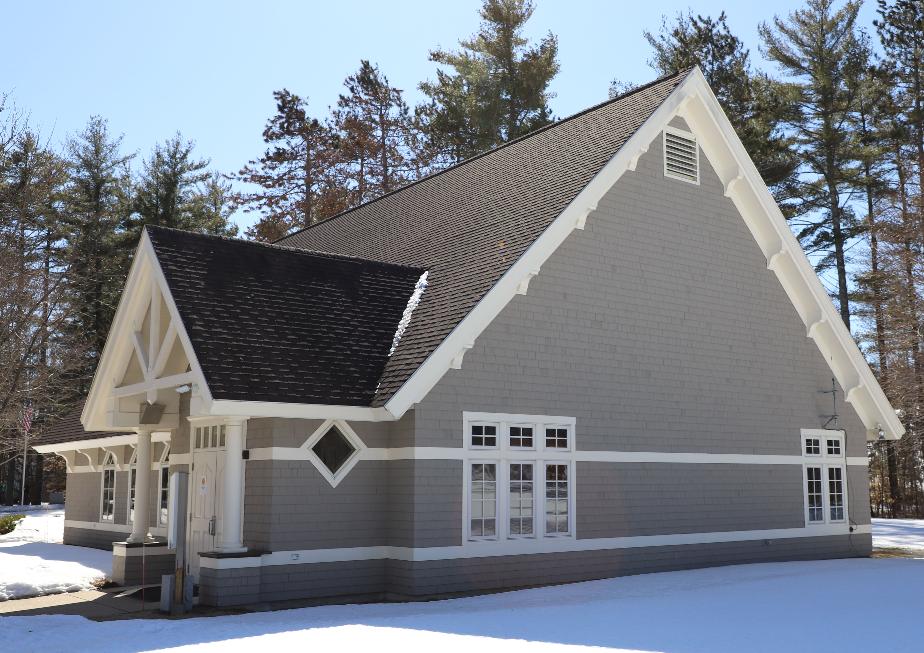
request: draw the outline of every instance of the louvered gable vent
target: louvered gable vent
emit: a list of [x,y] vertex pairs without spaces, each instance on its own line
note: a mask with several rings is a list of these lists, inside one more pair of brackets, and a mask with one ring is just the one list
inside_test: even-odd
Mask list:
[[671,130],[664,130],[664,156],[665,176],[693,183],[699,184],[698,153],[696,139],[692,134]]

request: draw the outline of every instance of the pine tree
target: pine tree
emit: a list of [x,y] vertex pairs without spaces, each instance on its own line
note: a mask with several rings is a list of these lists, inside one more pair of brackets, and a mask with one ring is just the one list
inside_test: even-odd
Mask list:
[[[754,71],[751,65],[750,54],[744,44],[729,28],[725,11],[716,18],[689,13],[679,14],[671,24],[665,18],[658,35],[645,31],[643,35],[655,52],[648,64],[662,75],[672,74],[697,65],[700,67],[744,145],[767,184],[781,192],[794,173],[797,163],[784,136],[780,132],[779,125],[785,111],[785,103],[765,74]],[[620,89],[611,84],[611,93],[619,94]]]
[[391,86],[386,76],[367,60],[362,60],[358,71],[343,82],[348,93],[340,95],[334,115],[335,126],[340,135],[340,168],[352,194],[352,204],[358,204],[396,189],[422,173],[427,163],[414,161],[414,132],[416,127],[401,90]]
[[[919,188],[924,189],[924,4],[919,0],[896,0],[890,3],[885,0],[878,0],[878,12],[881,18],[874,22],[897,84],[897,106],[909,128],[909,135],[912,140]],[[917,213],[922,236],[924,241],[924,203],[919,203]],[[919,197],[919,202],[924,202],[924,192]]]
[[83,131],[66,144],[68,180],[63,197],[63,218],[69,268],[68,283],[77,310],[70,328],[88,335],[91,346],[88,352],[87,377],[91,375],[104,346],[127,268],[127,253],[117,237],[117,231],[130,212],[131,181],[128,167],[133,155],[120,154],[122,137],[111,137],[106,120],[93,116]]
[[419,88],[430,98],[424,109],[429,138],[435,149],[454,161],[459,161],[503,143],[551,122],[552,116],[548,103],[552,96],[548,86],[559,70],[557,38],[550,32],[537,45],[531,45],[521,32],[535,10],[531,0],[485,0],[480,12],[482,22],[478,33],[469,39],[461,41],[459,51],[434,50],[429,59],[445,67],[438,70],[436,80],[422,83]]
[[797,110],[786,120],[802,164],[799,171],[802,177],[788,209],[797,216],[798,236],[808,253],[823,255],[815,268],[819,272],[834,268],[836,272],[837,297],[842,319],[850,329],[850,311],[846,253],[849,245],[863,228],[851,211],[847,201],[855,173],[851,166],[856,159],[853,135],[847,127],[855,105],[855,91],[858,75],[854,53],[858,43],[854,30],[860,1],[851,0],[835,11],[832,0],[808,0],[806,7],[790,14],[788,19],[774,18],[772,27],[762,23],[760,31],[767,57],[778,65],[786,76],[793,81],[780,86],[790,94]]
[[193,156],[194,143],[183,139],[178,132],[174,137],[156,146],[150,158],[143,162],[143,170],[135,185],[134,214],[129,222],[127,234],[130,242],[136,243],[141,226],[149,224],[220,235],[233,235],[237,230],[226,218],[217,220],[214,214],[207,215],[198,210],[202,203],[202,186],[211,178],[207,168],[210,162]]
[[338,183],[335,173],[338,154],[339,139],[334,129],[307,114],[307,100],[284,89],[273,93],[277,106],[276,113],[268,122],[263,132],[263,140],[268,146],[262,157],[250,162],[235,175],[236,180],[257,186],[258,190],[235,194],[235,202],[246,212],[260,212],[261,216],[256,224],[247,230],[247,236],[258,240],[272,242],[294,230],[306,227],[341,211],[347,206],[346,192]]

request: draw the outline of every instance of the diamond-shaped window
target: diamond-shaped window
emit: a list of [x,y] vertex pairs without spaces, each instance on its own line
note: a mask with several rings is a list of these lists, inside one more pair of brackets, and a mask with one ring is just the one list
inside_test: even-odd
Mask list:
[[324,466],[334,475],[338,472],[354,453],[356,449],[336,426],[332,426],[313,446],[312,450]]

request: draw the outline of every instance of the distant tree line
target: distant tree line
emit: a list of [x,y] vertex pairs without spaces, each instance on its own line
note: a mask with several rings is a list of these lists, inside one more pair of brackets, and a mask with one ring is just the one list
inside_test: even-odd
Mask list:
[[[144,161],[122,151],[121,137],[111,134],[104,119],[97,117],[60,147],[46,142],[7,98],[0,112],[0,273],[5,282],[0,288],[0,489],[6,502],[18,486],[15,457],[22,444],[19,423],[24,405],[36,405],[40,423],[82,400],[100,355],[142,225],[155,224],[234,236],[233,213],[253,213],[257,219],[244,235],[268,243],[382,195],[554,121],[550,85],[559,71],[557,38],[551,33],[532,43],[522,33],[535,8],[532,0],[483,0],[478,31],[451,50],[430,51],[436,76],[417,85],[424,99],[413,108],[377,64],[366,60],[345,80],[337,102],[322,114],[311,115],[307,98],[284,88],[273,93],[277,108],[262,131],[266,151],[234,173],[222,175],[193,152],[193,143],[178,134],[156,146]],[[877,18],[872,25],[858,25],[860,0],[805,0],[803,8],[760,25],[760,57],[757,61],[730,28],[724,12],[715,18],[688,12],[664,19],[659,29],[642,33],[651,47],[650,65],[659,75],[699,65],[890,398],[909,432],[899,443],[877,442],[870,446],[872,508],[875,514],[924,516],[924,265],[924,5],[918,0],[877,0]],[[613,80],[610,96],[630,91],[634,84]]]

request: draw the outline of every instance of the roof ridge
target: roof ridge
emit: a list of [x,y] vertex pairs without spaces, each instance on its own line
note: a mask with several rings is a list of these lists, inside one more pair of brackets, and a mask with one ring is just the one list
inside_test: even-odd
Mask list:
[[680,71],[662,76],[642,85],[548,124],[456,163],[408,183],[394,190],[352,207],[318,222],[304,227],[273,242],[274,245],[283,240],[287,239],[333,219],[347,215],[359,209],[396,194],[421,183],[468,164],[507,147],[515,144],[594,111],[676,77],[686,77],[696,66],[692,66]]
[[307,249],[275,243],[268,243],[259,241],[191,231],[159,225],[149,225],[144,225],[144,230],[173,232],[187,237],[191,236],[250,246],[262,247],[297,254],[345,261],[359,263],[370,263],[376,265],[422,272],[428,269],[421,266],[409,265],[387,261],[356,256],[347,255],[324,251]]

